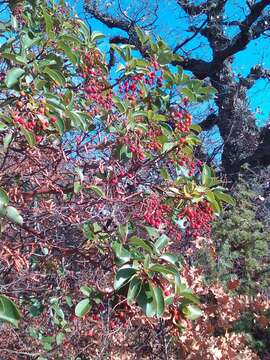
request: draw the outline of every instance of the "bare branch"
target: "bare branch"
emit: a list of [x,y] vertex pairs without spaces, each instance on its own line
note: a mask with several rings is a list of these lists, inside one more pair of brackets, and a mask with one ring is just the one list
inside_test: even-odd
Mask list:
[[204,4],[197,5],[191,4],[189,0],[177,0],[177,2],[188,15],[193,16],[201,15],[207,12],[207,2],[202,3]]
[[252,87],[255,83],[256,80],[261,79],[266,79],[270,80],[270,69],[266,69],[264,68],[260,65],[255,65],[257,66],[252,67],[249,74],[244,78],[240,77],[240,81],[241,85],[246,87],[248,89]]
[[218,122],[219,118],[215,113],[212,113],[208,115],[207,118],[198,124],[202,129],[203,131],[207,131],[214,127]]
[[270,5],[270,0],[261,0],[261,1],[250,6],[250,12],[248,16],[239,24],[241,30],[230,42],[228,46],[224,50],[216,51],[214,57],[213,64],[221,64],[225,59],[246,48],[246,47],[251,40],[257,38],[270,28],[270,16],[264,17],[253,27],[252,27],[261,16],[265,8]]
[[195,29],[194,34],[190,37],[186,39],[175,47],[173,52],[175,53],[181,48],[186,45],[186,44],[192,40],[201,32],[202,28],[206,25],[207,21],[207,18],[202,24],[201,26]]
[[110,28],[118,28],[127,32],[131,28],[131,24],[128,20],[124,20],[119,18],[112,17],[111,15],[107,14],[104,13],[99,10],[97,5],[97,1],[93,1],[89,1],[85,2],[84,9],[84,10],[90,14],[95,18]]

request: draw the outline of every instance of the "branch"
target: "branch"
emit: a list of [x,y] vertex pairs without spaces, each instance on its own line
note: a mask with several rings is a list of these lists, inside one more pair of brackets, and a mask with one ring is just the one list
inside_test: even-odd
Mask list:
[[228,46],[224,49],[216,52],[213,61],[214,65],[221,64],[224,60],[238,52],[246,48],[246,47],[250,41],[262,35],[264,31],[270,29],[270,16],[264,17],[259,21],[257,22],[256,26],[252,27],[262,14],[263,10],[270,4],[270,0],[261,0],[261,1],[250,6],[250,12],[248,16],[239,24],[241,30],[230,42]]
[[186,44],[192,40],[201,32],[202,28],[206,25],[207,21],[207,19],[206,19],[199,28],[196,28],[194,34],[190,37],[186,39],[181,43],[179,44],[175,47],[173,52],[175,53],[181,48],[186,45]]
[[249,89],[254,85],[256,80],[261,79],[266,79],[270,80],[270,70],[268,69],[264,69],[261,65],[257,65],[253,67],[252,67],[247,77],[243,78],[240,77],[240,81],[241,85]]
[[191,4],[189,0],[177,0],[177,4],[181,6],[184,11],[189,15],[191,16],[195,16],[200,15],[206,13],[207,9],[207,2],[203,3],[204,4],[197,5]]
[[203,131],[207,131],[214,127],[218,122],[219,118],[215,113],[212,113],[208,115],[207,118],[200,123],[198,124],[202,129]]
[[194,75],[196,77],[200,80],[204,79],[211,74],[212,70],[211,63],[203,60],[196,59],[190,58],[192,59],[185,59],[181,61],[173,61],[171,64],[175,66],[178,65],[182,66],[184,70],[186,70],[191,71]]
[[115,18],[108,14],[106,14],[100,11],[97,6],[97,1],[88,1],[89,2],[85,2],[84,6],[84,10],[90,14],[95,18],[110,28],[118,28],[124,31],[128,32],[131,26],[131,22],[119,18]]
[[260,136],[260,143],[254,153],[250,156],[242,160],[240,165],[247,163],[252,167],[255,167],[260,165],[265,166],[266,166],[270,165],[270,125],[266,125],[261,131]]

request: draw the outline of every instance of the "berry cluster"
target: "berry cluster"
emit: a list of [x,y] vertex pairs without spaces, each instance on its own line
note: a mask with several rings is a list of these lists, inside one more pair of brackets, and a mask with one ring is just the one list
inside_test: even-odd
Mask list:
[[154,60],[152,60],[151,65],[147,74],[137,74],[130,77],[122,83],[119,84],[119,93],[124,95],[124,98],[128,100],[132,103],[136,103],[137,96],[141,97],[145,94],[141,88],[140,90],[140,81],[146,85],[153,86],[162,87],[163,81],[163,76],[158,63]]
[[192,115],[185,111],[181,110],[172,113],[172,116],[176,123],[176,129],[180,132],[188,132],[190,128],[192,121]]
[[191,236],[196,237],[204,235],[209,234],[211,230],[211,226],[210,223],[213,219],[213,210],[208,202],[204,200],[196,204],[190,204],[185,206],[178,215],[178,219],[184,219],[185,221],[184,225],[187,227],[186,234],[187,236]]
[[201,171],[201,167],[203,163],[200,160],[196,161],[195,161],[191,158],[187,156],[183,155],[182,155],[178,161],[178,165],[181,166],[185,167],[188,169],[189,169],[188,175],[191,176],[193,176],[196,172],[200,172]]
[[92,107],[90,113],[94,116],[99,113],[100,108],[110,110],[112,106],[112,92],[110,88],[108,88],[107,78],[105,73],[100,65],[102,62],[102,58],[100,53],[97,49],[92,52],[84,55],[84,65],[82,69],[81,77],[85,78],[84,86],[84,90],[86,94],[87,99],[92,102]]
[[29,101],[27,96],[24,91],[21,91],[19,100],[17,100],[15,105],[15,109],[12,114],[12,118],[14,123],[27,130],[35,134],[35,139],[38,143],[44,138],[40,135],[44,129],[45,130],[51,125],[55,124],[57,122],[57,118],[49,113],[46,107],[46,103],[45,98],[41,100],[37,108],[29,110]]
[[144,205],[145,209],[144,210],[144,214],[143,216],[145,221],[151,225],[151,226],[159,228],[162,224],[166,224],[166,216],[170,210],[171,210],[169,206],[164,204],[161,204],[159,199],[156,197],[152,196],[147,199],[145,204]]

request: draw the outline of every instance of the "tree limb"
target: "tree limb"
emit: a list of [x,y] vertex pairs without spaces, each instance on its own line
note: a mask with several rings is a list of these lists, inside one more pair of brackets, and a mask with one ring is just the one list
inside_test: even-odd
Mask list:
[[177,2],[187,14],[191,16],[195,16],[200,15],[206,13],[207,9],[207,2],[202,3],[204,4],[197,5],[191,4],[189,0],[177,0]]
[[240,76],[240,81],[241,85],[249,89],[254,85],[256,80],[261,79],[269,79],[270,81],[270,69],[266,69],[261,66],[262,65],[257,65],[253,67],[252,67],[249,74],[244,78],[241,78]]
[[204,131],[210,130],[212,128],[218,123],[219,117],[214,113],[212,113],[208,115],[207,118],[198,124],[202,129]]
[[224,60],[238,52],[246,48],[246,47],[251,40],[259,37],[262,33],[270,28],[270,16],[264,17],[252,28],[252,27],[262,14],[263,10],[270,4],[270,0],[261,0],[261,1],[250,6],[250,12],[248,16],[239,24],[240,32],[231,40],[229,44],[225,49],[216,51],[213,61],[214,65],[221,64]]

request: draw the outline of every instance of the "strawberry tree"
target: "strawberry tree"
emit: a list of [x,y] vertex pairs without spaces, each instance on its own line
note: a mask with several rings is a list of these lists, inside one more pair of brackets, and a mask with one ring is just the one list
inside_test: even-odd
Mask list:
[[[1,241],[7,246],[5,255],[18,271],[30,262],[28,253],[49,256],[64,249],[64,228],[71,237],[75,228],[80,234],[72,244],[72,251],[79,250],[78,239],[83,237],[98,254],[105,254],[112,261],[111,272],[114,279],[114,292],[122,292],[131,307],[139,305],[148,317],[162,317],[166,311],[174,312],[174,324],[179,325],[179,312],[187,318],[194,319],[201,314],[197,299],[182,280],[179,273],[188,256],[184,249],[193,239],[210,234],[212,220],[220,211],[223,203],[234,203],[216,178],[212,169],[195,158],[194,149],[200,144],[199,129],[189,112],[189,103],[207,100],[215,91],[200,81],[189,77],[180,66],[172,68],[170,64],[178,58],[161,39],[154,41],[139,29],[138,34],[146,55],[145,59],[138,58],[136,50],[128,45],[121,46],[111,45],[117,59],[117,68],[110,72],[100,41],[104,36],[98,32],[90,32],[87,26],[62,4],[38,0],[34,7],[31,1],[24,1],[22,6],[1,31],[7,39],[0,45],[1,63],[1,81],[0,135],[2,144],[0,158],[0,193]],[[25,254],[15,255],[9,238],[20,238]],[[87,298],[77,309],[78,316],[83,316],[92,309]]]

